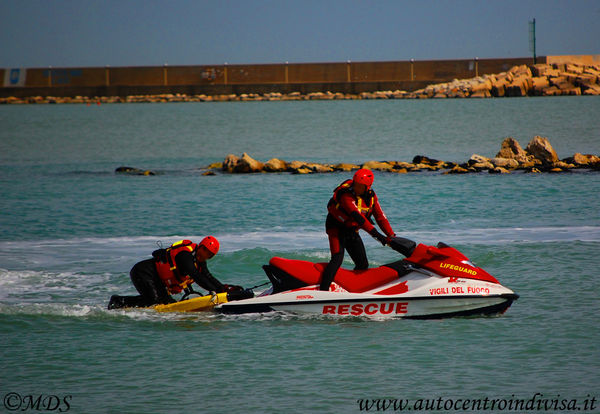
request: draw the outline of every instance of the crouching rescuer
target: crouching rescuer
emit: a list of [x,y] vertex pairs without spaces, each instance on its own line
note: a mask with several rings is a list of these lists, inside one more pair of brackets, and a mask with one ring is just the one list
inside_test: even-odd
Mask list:
[[194,282],[212,294],[227,292],[229,300],[237,300],[252,297],[252,293],[238,286],[223,284],[212,275],[208,269],[206,262],[217,254],[220,246],[218,240],[212,236],[207,236],[200,243],[196,244],[189,240],[182,240],[174,243],[169,247],[156,250],[152,253],[153,257],[139,262],[134,265],[130,272],[131,281],[139,293],[139,296],[126,296],[112,295],[107,309],[113,309],[129,307],[146,307],[158,304],[169,304],[177,301],[170,295],[184,293],[182,300],[186,299],[191,293],[196,293],[190,285]]

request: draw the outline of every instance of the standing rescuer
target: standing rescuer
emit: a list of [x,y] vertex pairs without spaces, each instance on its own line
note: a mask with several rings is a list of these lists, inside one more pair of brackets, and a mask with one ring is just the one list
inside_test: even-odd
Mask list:
[[[354,174],[353,179],[344,181],[334,190],[333,195],[328,204],[328,214],[326,220],[326,230],[329,240],[331,255],[330,261],[324,270],[321,277],[320,290],[329,290],[330,285],[343,261],[344,255],[346,249],[355,264],[355,270],[363,270],[369,267],[364,244],[358,232],[360,228],[366,231],[383,245],[387,244],[395,235],[379,203],[375,192],[371,189],[374,179],[373,171],[366,169],[360,169]],[[381,234],[370,221],[372,215],[385,234]]]
[[152,254],[152,258],[141,261],[135,264],[130,272],[131,281],[141,295],[135,296],[124,296],[112,295],[107,309],[127,307],[145,307],[157,304],[166,304],[176,302],[170,295],[183,292],[191,292],[190,284],[195,283],[208,291],[216,293],[242,291],[242,287],[224,285],[213,276],[208,269],[206,262],[217,254],[220,246],[218,240],[212,236],[206,236],[198,245],[188,240],[182,240],[174,243],[168,248],[155,250]]

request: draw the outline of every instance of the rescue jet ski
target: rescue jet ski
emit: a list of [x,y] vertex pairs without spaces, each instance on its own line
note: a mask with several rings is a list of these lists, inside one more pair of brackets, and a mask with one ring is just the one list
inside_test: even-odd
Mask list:
[[442,242],[434,246],[418,244],[408,239],[396,237],[388,244],[407,258],[375,268],[354,271],[341,268],[337,273],[329,291],[319,291],[320,277],[327,263],[318,263],[274,257],[263,268],[273,287],[252,298],[217,304],[213,310],[228,314],[280,311],[296,313],[383,318],[414,318],[419,319],[477,315],[492,315],[504,313],[519,296],[499,283],[492,275],[474,264],[458,250]]

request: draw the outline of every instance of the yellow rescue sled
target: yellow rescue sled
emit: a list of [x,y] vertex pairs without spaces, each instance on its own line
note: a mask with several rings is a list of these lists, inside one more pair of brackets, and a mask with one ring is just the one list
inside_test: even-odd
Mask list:
[[228,302],[227,292],[202,296],[167,304],[158,304],[152,308],[159,312],[195,312],[210,311],[217,305]]

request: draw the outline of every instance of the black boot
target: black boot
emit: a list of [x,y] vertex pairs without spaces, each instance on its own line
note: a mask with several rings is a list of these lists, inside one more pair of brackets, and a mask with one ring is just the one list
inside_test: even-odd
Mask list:
[[253,291],[249,289],[244,289],[246,290],[240,290],[232,291],[227,293],[227,297],[228,301],[240,300],[252,298],[254,297],[254,293]]
[[112,295],[109,302],[107,309],[110,310],[122,308],[126,306],[125,303],[124,297],[117,295]]
[[125,296],[113,295],[110,299],[108,306],[108,310],[126,308],[143,307],[147,307],[152,305],[156,303],[148,300],[141,296]]

